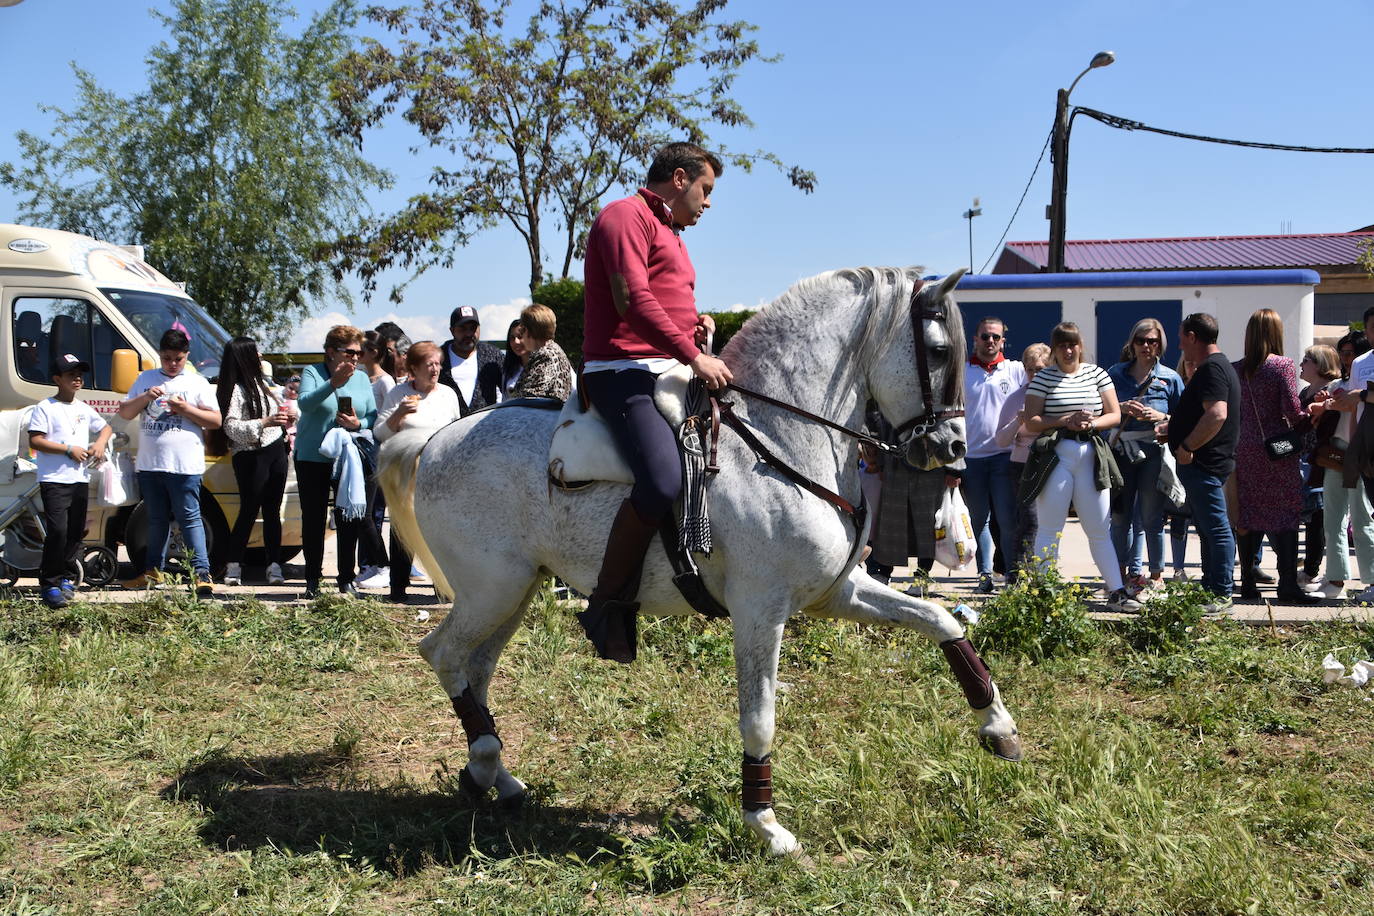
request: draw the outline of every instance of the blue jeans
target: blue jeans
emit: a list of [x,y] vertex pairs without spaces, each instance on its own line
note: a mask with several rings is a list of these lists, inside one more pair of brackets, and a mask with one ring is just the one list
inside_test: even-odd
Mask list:
[[1010,453],[978,458],[967,458],[963,479],[963,492],[978,545],[977,567],[979,575],[992,574],[994,547],[989,524],[990,515],[995,517],[999,528],[1002,552],[1010,574],[1018,557],[1016,501],[1017,480],[1012,476]]
[[1133,574],[1140,573],[1139,556],[1132,535],[1133,522],[1137,515],[1144,532],[1144,538],[1151,573],[1162,572],[1165,560],[1164,543],[1165,499],[1157,486],[1162,460],[1162,448],[1154,443],[1141,443],[1146,459],[1133,465],[1123,461],[1117,462],[1124,477],[1124,484],[1120,497],[1120,513],[1113,512],[1111,523],[1111,536],[1119,564]]
[[1228,516],[1222,478],[1190,465],[1178,465],[1178,476],[1187,494],[1189,506],[1201,544],[1202,586],[1220,597],[1228,597],[1232,594],[1235,550],[1235,542]]
[[161,569],[165,563],[172,516],[174,515],[180,527],[184,544],[191,553],[194,571],[199,575],[209,576],[210,568],[200,508],[201,475],[190,475],[156,471],[137,471],[142,500],[148,511],[148,539],[146,569]]

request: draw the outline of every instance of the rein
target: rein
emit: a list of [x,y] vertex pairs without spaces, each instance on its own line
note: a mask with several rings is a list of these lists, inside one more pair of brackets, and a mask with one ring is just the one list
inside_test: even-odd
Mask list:
[[920,323],[924,320],[946,321],[948,314],[942,304],[936,308],[928,308],[919,298],[924,285],[924,281],[918,281],[912,292],[910,304],[910,314],[913,331],[913,341],[918,366],[919,382],[922,392],[924,412],[906,421],[894,430],[898,439],[910,429],[912,436],[926,434],[943,420],[965,416],[965,411],[956,409],[936,410],[932,389],[928,355],[923,345],[924,333]]

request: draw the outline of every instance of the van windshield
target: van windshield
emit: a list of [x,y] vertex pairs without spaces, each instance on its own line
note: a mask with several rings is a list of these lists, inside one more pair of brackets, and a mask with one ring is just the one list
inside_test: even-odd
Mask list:
[[173,328],[183,329],[190,341],[189,363],[208,379],[212,381],[218,377],[220,359],[230,335],[193,300],[147,291],[111,289],[100,290],[138,329],[144,337],[156,347],[164,332]]

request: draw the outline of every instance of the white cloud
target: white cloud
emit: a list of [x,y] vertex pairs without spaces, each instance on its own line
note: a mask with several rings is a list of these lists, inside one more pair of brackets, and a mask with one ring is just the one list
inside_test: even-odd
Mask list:
[[304,319],[295,329],[287,344],[287,350],[291,352],[310,352],[322,349],[324,340],[330,328],[342,324],[350,324],[352,319],[340,312],[334,311]]
[[[349,316],[337,310],[304,319],[293,331],[286,349],[292,352],[310,352],[319,350],[329,329],[338,324],[351,324],[367,330],[387,321],[396,322],[413,341],[430,340],[441,343],[449,338],[448,313],[440,315],[402,314],[392,311],[381,313],[376,311],[362,316]],[[532,301],[527,297],[515,297],[506,303],[477,306],[481,322],[483,339],[502,341],[509,324],[518,318],[521,310]]]

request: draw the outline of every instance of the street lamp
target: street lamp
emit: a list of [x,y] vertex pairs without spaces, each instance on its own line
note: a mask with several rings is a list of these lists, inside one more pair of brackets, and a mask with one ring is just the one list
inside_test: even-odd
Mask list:
[[979,198],[975,197],[971,208],[963,213],[962,217],[968,220],[969,252],[969,274],[974,273],[973,264],[973,245],[972,224],[973,218],[982,214]]
[[1063,89],[1058,90],[1052,145],[1053,176],[1052,181],[1052,200],[1047,209],[1047,217],[1050,221],[1050,237],[1047,270],[1051,272],[1063,272],[1065,267],[1066,201],[1068,145],[1071,122],[1069,98],[1078,81],[1091,70],[1112,64],[1116,60],[1112,51],[1100,51],[1092,58],[1087,68],[1078,74],[1067,90]]

